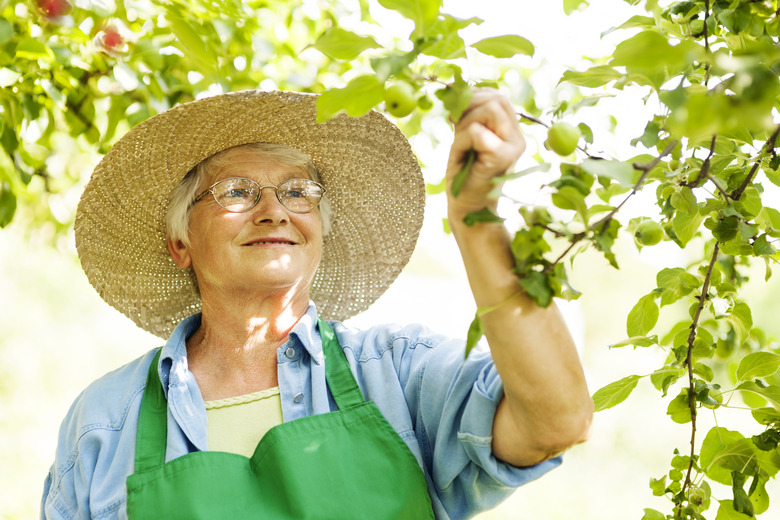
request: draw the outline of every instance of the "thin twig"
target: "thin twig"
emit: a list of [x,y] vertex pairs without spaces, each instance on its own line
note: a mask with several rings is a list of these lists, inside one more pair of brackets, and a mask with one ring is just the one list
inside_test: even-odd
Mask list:
[[[691,476],[694,464],[694,459],[696,452],[695,442],[697,429],[696,424],[697,415],[696,396],[694,393],[694,382],[692,352],[697,333],[698,323],[705,304],[708,299],[709,288],[711,281],[713,269],[719,255],[719,242],[716,242],[706,275],[704,281],[697,308],[690,327],[691,330],[687,342],[687,353],[685,363],[687,367],[689,384],[688,403],[691,415],[691,420],[690,459],[684,482],[681,489],[681,493],[685,493],[692,484]],[[683,506],[681,502],[678,506],[678,517],[682,512]]]
[[520,118],[525,119],[531,121],[535,123],[543,126],[549,129],[549,125],[538,119],[532,116],[530,116],[524,113],[518,112],[516,113]]
[[697,176],[694,180],[689,183],[685,182],[681,183],[681,185],[686,186],[693,188],[698,187],[705,179],[709,177],[710,161],[713,156],[717,138],[717,133],[712,138],[709,153],[707,157],[702,164],[702,165]]
[[661,160],[665,156],[671,152],[677,144],[676,139],[668,144],[658,157],[654,158],[651,162],[643,165],[634,163],[634,168],[643,172],[638,180],[635,184],[631,192],[621,203],[612,210],[603,218],[591,226],[590,229],[594,230],[600,226],[605,227],[628,200],[637,193],[644,183],[647,177],[652,170]]
[[729,200],[730,199],[730,195],[720,186],[712,176],[708,173],[707,175],[707,179],[711,181],[713,183],[724,198],[725,200]]
[[738,201],[741,197],[744,191],[752,181],[764,156],[775,148],[775,143],[780,132],[780,126],[779,124],[766,142],[762,150],[759,154],[751,170],[746,178],[740,186],[731,194],[731,198]]
[[543,269],[543,273],[548,273],[573,249],[578,242],[585,238],[586,233],[578,233],[573,236],[571,242],[567,248],[554,261]]
[[[705,12],[703,28],[703,35],[704,39],[705,51],[708,57],[711,57],[711,50],[709,45],[708,34],[707,18],[709,18],[710,8],[710,4],[709,0],[705,0]],[[704,86],[707,87],[710,77],[710,66],[709,62],[705,64],[705,71]]]

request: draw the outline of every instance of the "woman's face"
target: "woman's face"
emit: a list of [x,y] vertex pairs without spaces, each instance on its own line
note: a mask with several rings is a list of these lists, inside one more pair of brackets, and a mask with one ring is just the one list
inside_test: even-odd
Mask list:
[[[185,269],[191,265],[196,273],[201,294],[205,296],[212,289],[238,294],[296,289],[298,293],[307,295],[320,260],[322,249],[322,225],[319,209],[301,214],[289,212],[277,199],[273,189],[263,187],[260,199],[255,207],[245,213],[231,213],[217,204],[212,195],[208,194],[193,207],[190,222],[190,245],[186,246],[180,241],[173,241],[170,246],[172,256],[178,265]],[[290,178],[307,178],[306,172],[301,168],[284,164],[244,147],[237,147],[224,153],[228,161],[217,169],[205,185],[199,187],[198,194],[219,180],[234,177],[245,177],[253,180],[262,186],[276,185]]]

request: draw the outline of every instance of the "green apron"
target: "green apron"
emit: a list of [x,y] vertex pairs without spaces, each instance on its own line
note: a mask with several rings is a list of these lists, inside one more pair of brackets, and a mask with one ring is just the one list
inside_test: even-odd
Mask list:
[[375,404],[364,400],[331,327],[325,321],[319,320],[325,358],[326,380],[339,410],[298,419],[275,426],[261,439],[251,458],[224,452],[194,452],[165,463],[167,423],[167,405],[158,374],[159,351],[151,364],[142,403],[136,442],[135,473],[127,478],[127,513],[131,520],[160,518],[173,519],[238,520],[248,518],[277,519],[434,519],[424,475],[411,451],[379,411]]

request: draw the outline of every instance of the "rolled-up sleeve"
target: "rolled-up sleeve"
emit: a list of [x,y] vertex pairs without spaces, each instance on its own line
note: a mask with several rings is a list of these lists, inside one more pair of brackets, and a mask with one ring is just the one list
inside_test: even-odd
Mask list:
[[497,406],[503,395],[503,386],[489,352],[473,350],[467,359],[463,359],[464,347],[462,341],[445,340],[434,345],[417,367],[418,373],[410,378],[419,382],[417,432],[423,438],[421,443],[423,454],[439,499],[450,516],[464,518],[496,506],[517,488],[539,477],[561,464],[560,456],[530,467],[515,467],[496,458],[492,452],[492,428]]

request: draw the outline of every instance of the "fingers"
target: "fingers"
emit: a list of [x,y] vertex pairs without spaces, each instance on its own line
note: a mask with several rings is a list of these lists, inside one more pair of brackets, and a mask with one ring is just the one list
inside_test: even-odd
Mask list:
[[473,167],[483,173],[491,176],[502,174],[515,163],[525,149],[525,140],[520,129],[514,108],[506,97],[494,89],[480,89],[475,91],[470,105],[456,125],[453,146],[453,159],[459,162],[471,148],[477,152],[477,162]]
[[522,137],[517,119],[516,111],[506,96],[493,89],[476,89],[473,94],[471,102],[468,109],[464,112],[461,118],[455,126],[455,132],[475,122],[481,123],[502,138],[506,140],[518,139]]

